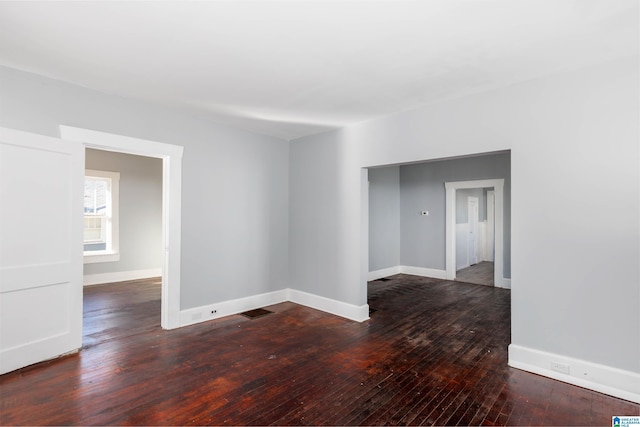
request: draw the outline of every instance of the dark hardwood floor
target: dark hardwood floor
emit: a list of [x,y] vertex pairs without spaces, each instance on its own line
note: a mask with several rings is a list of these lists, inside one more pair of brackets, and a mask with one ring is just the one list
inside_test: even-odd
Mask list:
[[510,290],[403,275],[396,275],[386,282],[376,281],[369,283],[369,304],[373,310],[370,321],[358,323],[291,303],[282,303],[267,308],[275,313],[251,320],[238,315],[166,332],[160,329],[160,287],[157,280],[85,288],[85,347],[80,353],[36,365],[0,376],[0,422],[4,425],[472,425],[611,425],[611,415],[639,415],[639,405],[507,367],[507,347],[510,341]]
[[83,345],[84,349],[109,340],[118,339],[122,340],[140,334],[153,331],[159,328],[160,320],[161,278],[157,278],[101,285],[88,286],[84,288],[83,309]]
[[456,281],[490,286],[494,286],[494,262],[483,261],[469,267],[456,271]]

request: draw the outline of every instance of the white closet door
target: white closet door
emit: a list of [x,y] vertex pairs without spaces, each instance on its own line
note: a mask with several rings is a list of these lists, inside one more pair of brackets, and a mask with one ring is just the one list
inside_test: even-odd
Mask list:
[[84,148],[82,144],[0,127],[0,374],[79,349],[82,344],[82,273],[83,266],[82,243],[84,159]]

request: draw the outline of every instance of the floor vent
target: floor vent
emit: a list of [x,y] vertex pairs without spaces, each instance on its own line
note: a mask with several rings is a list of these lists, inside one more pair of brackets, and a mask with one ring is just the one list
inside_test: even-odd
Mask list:
[[392,280],[388,278],[379,278],[381,279],[377,279],[377,281],[386,282]]
[[250,319],[253,319],[265,316],[266,315],[271,314],[274,312],[265,309],[259,308],[257,309],[256,309],[240,313],[242,315]]

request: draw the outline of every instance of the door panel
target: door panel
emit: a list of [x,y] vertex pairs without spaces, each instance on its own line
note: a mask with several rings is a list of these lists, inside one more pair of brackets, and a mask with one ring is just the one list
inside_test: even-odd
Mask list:
[[82,204],[84,167],[84,149],[82,144],[4,128],[0,129],[0,374],[78,349],[81,345],[82,329]]

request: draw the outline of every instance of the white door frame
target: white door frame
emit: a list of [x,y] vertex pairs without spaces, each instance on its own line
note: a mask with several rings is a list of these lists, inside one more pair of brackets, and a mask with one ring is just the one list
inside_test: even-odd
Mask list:
[[447,280],[455,280],[456,276],[456,243],[455,238],[456,216],[456,191],[463,189],[488,188],[493,186],[495,198],[495,234],[494,243],[495,247],[494,264],[494,285],[497,287],[505,287],[505,282],[503,276],[504,265],[503,250],[504,222],[503,219],[503,195],[504,179],[490,179],[488,180],[462,181],[445,183],[446,195],[446,276]]
[[495,201],[494,190],[487,191],[487,224],[486,228],[485,249],[485,255],[484,259],[487,261],[494,262],[495,261],[494,250],[494,233],[495,225],[494,227],[495,215]]
[[[467,256],[468,261],[467,264],[471,266],[476,264],[479,262],[478,257],[478,247],[479,241],[478,237],[479,209],[479,197],[467,196],[467,216],[469,228],[468,232],[467,241],[469,241],[471,233],[473,236],[473,247],[468,243]],[[471,213],[473,204],[475,204],[475,218],[472,218]],[[474,261],[472,265],[472,259],[469,253],[473,253],[474,258],[473,259]]]
[[163,329],[174,329],[180,326],[180,283],[181,274],[180,270],[181,250],[181,204],[183,147],[164,143],[61,125],[60,130],[62,139],[82,142],[86,148],[131,154],[162,159],[163,163],[162,209],[163,213],[162,229],[163,249],[161,316],[161,325]]

